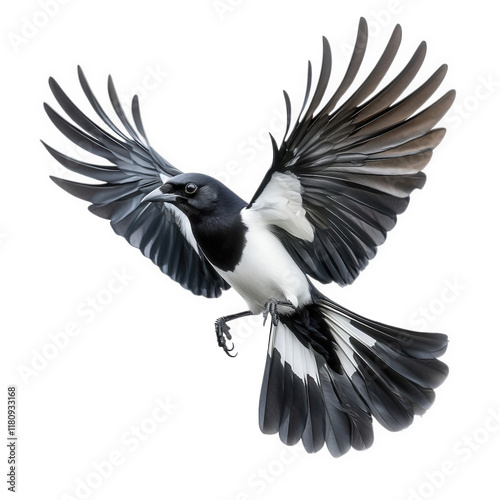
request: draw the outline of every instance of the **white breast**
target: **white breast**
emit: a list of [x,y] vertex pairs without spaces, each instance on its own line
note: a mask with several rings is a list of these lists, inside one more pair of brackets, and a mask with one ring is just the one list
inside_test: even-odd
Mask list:
[[[244,209],[241,211],[243,223],[249,228],[245,234],[246,242],[242,258],[233,271],[223,271],[216,268],[218,273],[243,297],[254,314],[262,312],[267,301],[272,298],[290,301],[297,306],[311,302],[309,286],[305,275],[295,263],[276,236],[271,232],[263,221],[258,212]],[[281,311],[286,312],[291,308],[282,308]]]

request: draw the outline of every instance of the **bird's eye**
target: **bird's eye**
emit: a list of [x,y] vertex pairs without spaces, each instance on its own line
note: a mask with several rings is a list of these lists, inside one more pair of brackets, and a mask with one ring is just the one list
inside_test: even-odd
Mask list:
[[196,184],[190,182],[185,185],[185,191],[188,195],[192,195],[197,191],[198,187]]

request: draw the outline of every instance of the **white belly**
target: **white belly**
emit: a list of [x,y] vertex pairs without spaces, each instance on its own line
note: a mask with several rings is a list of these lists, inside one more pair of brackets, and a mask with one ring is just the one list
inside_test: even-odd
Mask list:
[[[233,271],[223,271],[217,268],[217,272],[245,299],[250,310],[255,314],[262,312],[267,301],[272,298],[280,300],[287,300],[297,306],[311,302],[309,286],[305,275],[295,263],[276,236],[275,236],[263,225],[248,224],[249,228],[245,235],[246,241],[242,259]],[[291,308],[279,308],[280,312],[291,312]]]

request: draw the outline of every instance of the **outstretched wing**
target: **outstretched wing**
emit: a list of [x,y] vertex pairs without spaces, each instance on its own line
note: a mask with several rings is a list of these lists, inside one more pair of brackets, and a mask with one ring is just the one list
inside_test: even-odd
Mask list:
[[54,79],[49,80],[50,87],[58,103],[74,124],[63,118],[48,105],[44,104],[47,114],[56,127],[68,138],[81,148],[106,160],[108,164],[92,164],[68,157],[44,143],[49,153],[67,169],[99,181],[104,181],[100,184],[86,184],[53,177],[54,182],[72,195],[90,202],[89,211],[111,221],[112,228],[157,265],[167,275],[195,294],[207,297],[216,297],[230,287],[216,272],[201,252],[195,240],[187,216],[170,204],[141,202],[145,195],[161,185],[170,177],[182,173],[160,156],[150,145],[143,128],[137,96],[132,99],[132,112],[135,128],[129,122],[119,101],[111,77],[108,81],[108,91],[112,106],[126,132],[119,128],[107,115],[93,94],[82,71],[78,68],[79,80],[85,94],[95,112],[109,130],[105,129],[88,118],[68,97]]
[[[362,63],[367,43],[367,23],[362,17],[352,58],[342,82],[324,107],[317,111],[326,91],[331,71],[331,52],[327,40],[323,38],[323,61],[318,83],[308,106],[311,87],[311,66],[309,62],[307,88],[301,112],[294,127],[290,130],[291,114],[290,98],[284,91],[287,110],[287,128],[280,149],[272,137],[274,153],[273,163],[247,208],[259,212],[273,228],[303,271],[324,284],[333,281],[341,285],[352,283],[376,252],[378,246],[384,242],[387,232],[395,226],[397,216],[407,208],[411,191],[424,185],[426,177],[421,171],[429,161],[433,150],[446,134],[443,128],[432,129],[451,106],[456,92],[450,91],[425,109],[417,113],[443,81],[447,68],[444,64],[423,84],[404,98],[397,100],[416,76],[424,60],[427,45],[422,42],[404,69],[389,83],[374,95],[376,89],[392,64],[401,42],[401,27],[397,25],[382,56],[364,82],[340,105],[340,100],[351,86]],[[288,216],[294,214],[295,222]]]

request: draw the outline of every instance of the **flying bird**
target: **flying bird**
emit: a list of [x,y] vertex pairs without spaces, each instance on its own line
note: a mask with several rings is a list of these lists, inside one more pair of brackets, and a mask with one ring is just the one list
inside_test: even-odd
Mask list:
[[69,170],[101,182],[88,184],[52,177],[53,181],[67,192],[90,203],[89,211],[110,221],[113,230],[148,257],[168,276],[196,295],[213,298],[232,287],[246,302],[247,310],[215,320],[216,341],[227,354],[233,355],[229,321],[245,316],[262,314],[269,321],[270,335],[258,411],[259,428],[266,434],[277,434],[287,446],[302,442],[307,452],[318,452],[324,445],[335,458],[351,449],[364,450],[373,444],[373,417],[390,432],[406,428],[432,405],[436,389],[447,377],[449,367],[438,359],[446,350],[448,340],[445,334],[415,332],[367,319],[330,300],[314,286],[313,281],[349,286],[364,269],[408,205],[411,191],[423,187],[426,179],[422,171],[445,134],[444,128],[434,128],[453,103],[454,90],[427,104],[444,79],[448,66],[442,65],[419,87],[401,97],[419,72],[427,49],[423,41],[400,73],[378,91],[379,86],[393,62],[401,42],[401,27],[397,24],[382,55],[365,80],[352,89],[367,47],[368,33],[366,20],[361,18],[351,60],[336,91],[326,94],[333,64],[329,42],[323,37],[323,59],[316,85],[312,86],[312,69],[309,61],[305,95],[299,115],[292,126],[290,97],[284,92],[287,115],[286,130],[280,146],[271,135],[273,162],[248,203],[222,183],[203,173],[182,173],[151,147],[142,123],[137,95],[131,101],[132,122],[122,108],[111,77],[108,81],[109,99],[119,122],[113,121],[97,100],[80,67],[77,72],[83,92],[102,124],[95,123],[74,104],[52,77],[48,83],[58,103],[72,123],[45,104],[49,119],[66,137],[85,150],[107,161],[93,164],[69,157],[44,144],[51,155]]

